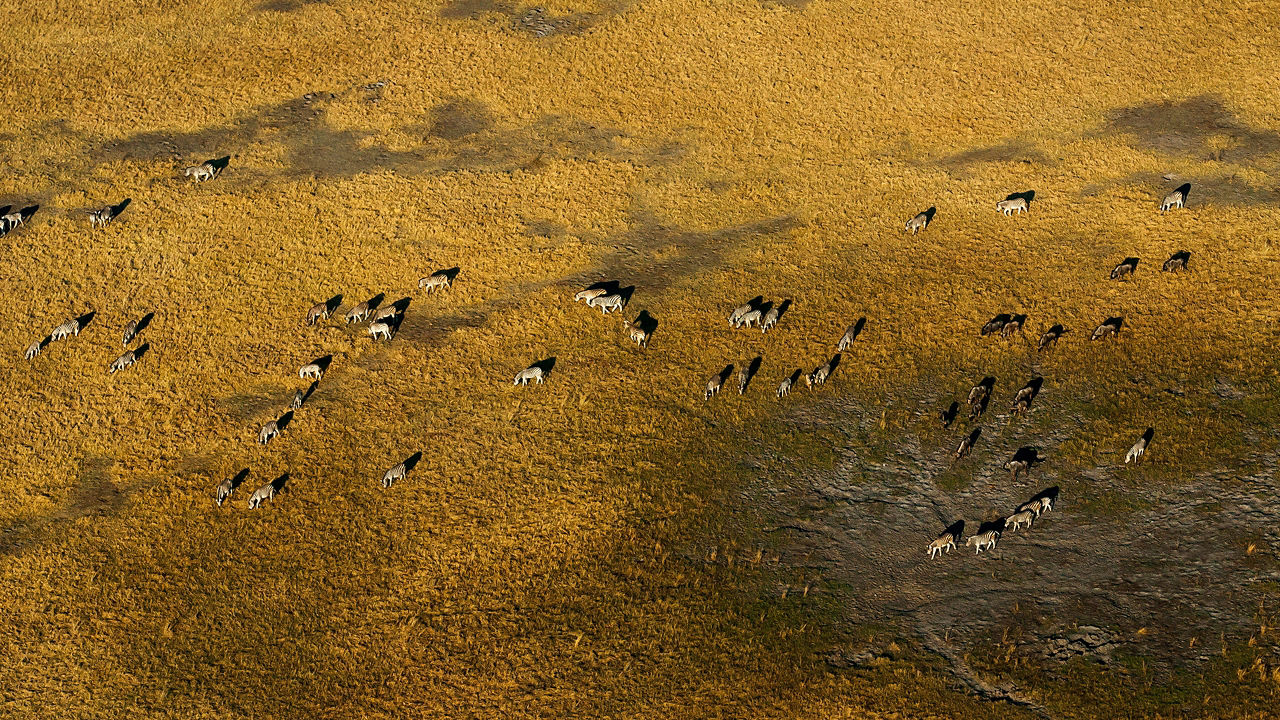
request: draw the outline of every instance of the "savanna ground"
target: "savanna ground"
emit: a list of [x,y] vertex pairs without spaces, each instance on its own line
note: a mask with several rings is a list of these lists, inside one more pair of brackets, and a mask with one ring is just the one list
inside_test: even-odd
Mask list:
[[[0,713],[8,717],[1061,717],[1270,717],[1280,687],[1277,437],[1277,245],[1280,241],[1280,49],[1276,3],[884,3],[649,0],[528,5],[482,0],[412,3],[350,1],[6,3],[0,51],[0,205],[41,205],[29,222],[0,240],[0,409],[5,420],[0,507]],[[961,550],[929,563],[923,548],[949,522],[992,520],[1046,487],[1060,488],[1058,508],[982,557]],[[375,345],[359,326],[301,323],[310,304],[342,294],[342,311],[376,294],[411,301],[395,340]],[[574,289],[606,277],[637,287],[626,314],[647,308],[661,322],[647,350],[628,344],[618,321],[569,300]],[[939,425],[937,412],[987,374],[998,379],[973,457],[952,464],[949,453],[974,424]],[[863,315],[867,326],[826,386],[777,402],[772,389],[796,367],[821,365],[848,323]],[[297,367],[326,354],[334,364],[282,436],[264,447],[254,437],[301,386]],[[726,329],[727,311],[755,294],[795,302],[773,332]],[[764,365],[748,392],[701,400],[707,376],[761,354]],[[136,367],[108,376],[125,322],[154,310]],[[95,312],[84,332],[27,362],[20,352],[66,318]],[[1029,314],[1027,338],[978,338],[977,328],[997,311]],[[1015,484],[1000,466],[1021,445],[1035,445],[1048,460]],[[1037,373],[1046,383],[1027,418],[1008,415],[1011,394]],[[182,181],[181,167],[228,154],[230,167],[206,184]],[[513,389],[514,373],[547,356],[558,359],[548,384]],[[90,231],[83,211],[129,198],[133,203],[107,230]],[[286,490],[259,512],[244,507],[252,489],[287,472]],[[427,297],[417,278],[450,265],[462,270],[452,290]],[[1123,452],[1148,425],[1157,430],[1145,465],[1124,467]],[[251,473],[227,507],[214,507],[213,485],[244,467]],[[406,480],[382,489],[382,471],[417,451],[424,457]],[[1127,318],[1119,340],[1089,344],[1091,328],[1113,314]],[[1072,330],[1054,350],[1035,354],[1029,345],[1053,321]],[[994,201],[1035,189],[1030,214],[1004,218]],[[1161,216],[1159,198],[1189,180],[1189,207]],[[902,234],[902,222],[931,205],[939,214],[920,236]],[[1190,274],[1159,273],[1160,262],[1179,249],[1192,252]],[[1131,283],[1107,279],[1124,256],[1142,258]]]

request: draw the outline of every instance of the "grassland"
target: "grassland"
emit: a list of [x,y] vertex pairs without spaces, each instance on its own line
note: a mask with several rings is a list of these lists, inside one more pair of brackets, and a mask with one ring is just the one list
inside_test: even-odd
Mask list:
[[[985,717],[1028,713],[956,691],[943,663],[893,631],[841,621],[848,598],[835,585],[796,595],[813,578],[761,529],[788,501],[754,505],[755,487],[785,465],[832,469],[847,455],[891,455],[905,435],[950,445],[931,419],[939,404],[987,372],[1011,381],[1035,370],[1048,379],[1035,431],[1064,431],[1053,469],[1093,523],[1140,505],[1142,493],[1219,469],[1238,481],[1260,454],[1274,457],[1280,174],[1280,47],[1268,38],[1280,11],[1267,3],[957,3],[914,7],[888,2],[547,3],[556,31],[539,38],[518,23],[530,8],[493,3],[1,2],[8,26],[0,43],[0,204],[41,204],[36,217],[0,241],[0,408],[6,421],[0,507],[0,714],[11,717]],[[1113,717],[1116,698],[1140,697],[1135,712],[1233,717],[1265,712],[1277,685],[1240,637],[1208,668],[1163,667],[1163,681],[1072,665],[1069,687],[1036,695],[1056,716]],[[340,292],[346,306],[377,294],[413,298],[396,340],[380,346],[337,322],[304,327],[306,309]],[[617,322],[569,301],[573,289],[605,276],[638,286],[628,313],[648,308],[661,322],[647,351],[628,346]],[[1016,310],[1073,329],[1054,353],[1033,360],[1023,345],[980,340],[975,329],[995,312]],[[865,314],[868,328],[825,389],[777,404],[770,390],[793,367],[819,365],[850,320]],[[1148,424],[1159,428],[1151,462],[1121,490],[1093,490],[1076,472],[1110,461]],[[280,439],[260,448],[253,437],[292,397],[298,366],[328,353],[336,359],[317,392]],[[754,294],[796,299],[790,314],[768,335],[724,329],[727,310]],[[716,369],[759,355],[766,361],[753,393],[703,403],[699,388]],[[149,354],[132,369],[108,377],[124,322],[153,310]],[[80,336],[26,362],[20,350],[67,318],[91,311],[97,316]],[[871,665],[850,670],[826,662],[831,650],[866,641],[888,649]],[[248,490],[287,471],[288,491],[260,513],[244,510]],[[992,652],[974,666],[1033,684],[1043,671]],[[509,379],[530,361],[557,357],[549,384],[515,391]],[[232,164],[214,182],[181,182],[180,167],[228,153]],[[430,298],[415,292],[419,276],[455,264],[462,270],[454,289]],[[82,211],[129,197],[134,204],[106,231],[90,232]],[[1195,184],[1187,210],[1160,215],[1166,173]],[[212,486],[243,466],[253,473],[231,507],[214,508]],[[1120,341],[1091,347],[1086,334],[1110,314],[1128,318]],[[1005,219],[993,203],[1027,188],[1038,193],[1029,215]],[[425,458],[404,483],[381,489],[381,472],[417,450]],[[864,427],[823,409],[831,397],[857,403],[874,421]],[[1157,265],[1176,250],[1192,251],[1192,274],[1164,276]],[[939,215],[919,237],[901,234],[902,222],[930,205]],[[1109,268],[1129,254],[1143,259],[1132,283],[1110,282]],[[801,429],[796,407],[821,419]],[[940,486],[967,485],[962,468]]]

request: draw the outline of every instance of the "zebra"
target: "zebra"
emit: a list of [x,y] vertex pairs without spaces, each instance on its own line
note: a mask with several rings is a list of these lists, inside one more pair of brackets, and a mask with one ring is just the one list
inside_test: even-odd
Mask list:
[[322,319],[328,319],[331,314],[331,310],[326,302],[320,302],[313,306],[307,313],[306,320],[306,325],[314,325]]
[[844,352],[854,341],[860,331],[859,323],[855,322],[849,326],[844,334],[837,343],[837,352]]
[[651,333],[634,324],[630,321],[624,321],[624,328],[628,329],[629,339],[637,343],[640,348],[647,348],[647,344],[651,335]]
[[796,379],[803,374],[803,370],[798,368],[792,375],[784,379],[778,387],[776,393],[776,397],[780,399],[788,396],[793,386]]
[[37,340],[27,347],[24,353],[24,358],[27,360],[31,360],[38,356],[43,348],[43,341]]
[[728,324],[732,327],[738,327],[742,317],[748,313],[756,309],[758,301],[754,300],[737,307],[733,310],[728,318]]
[[108,374],[113,374],[116,372],[121,371],[133,365],[136,361],[136,353],[131,350],[124,353],[111,363],[108,370]]
[[1109,318],[1097,327],[1091,336],[1090,340],[1095,341],[1118,335],[1121,329],[1123,322],[1123,318]]
[[779,307],[773,307],[765,314],[760,325],[761,332],[764,333],[776,326],[778,320],[780,316]]
[[390,341],[393,335],[393,328],[391,324],[379,321],[371,323],[368,328],[367,332],[375,341],[381,338]]
[[906,222],[904,232],[908,231],[915,234],[926,229],[930,221],[929,213],[925,211],[917,214],[913,218]]
[[1177,252],[1162,264],[1162,271],[1175,273],[1180,270],[1185,271],[1188,269],[1188,264],[1190,257],[1190,252],[1186,251]]
[[304,391],[299,389],[295,391],[295,393],[289,405],[288,410],[295,411],[301,408],[305,399],[305,395]]
[[1016,333],[1022,332],[1026,316],[1024,315],[1013,315],[1000,329],[1000,336],[1003,338],[1010,338]]
[[543,368],[537,365],[532,365],[527,368],[519,372],[515,377],[514,385],[527,385],[530,380],[535,381],[536,384],[542,384],[547,373]]
[[382,481],[382,485],[385,489],[391,487],[394,481],[399,480],[404,480],[407,475],[406,463],[402,462],[385,471]]
[[298,373],[299,379],[304,379],[311,378],[317,381],[321,380],[325,371],[319,362],[314,362],[303,366],[299,369]]
[[259,444],[265,445],[271,440],[280,434],[278,423],[275,419],[262,426],[257,439]]
[[1110,278],[1113,280],[1124,280],[1125,277],[1133,274],[1136,270],[1139,260],[1140,259],[1131,257],[1124,260],[1111,271]]
[[354,306],[345,316],[345,323],[348,324],[365,321],[373,312],[370,302],[366,301]]
[[980,553],[985,549],[994,549],[1000,536],[1000,532],[996,530],[989,530],[970,537],[966,540],[966,546],[974,546],[976,549],[976,553]]
[[985,382],[973,386],[968,394],[967,401],[969,405],[979,405],[988,397],[991,387]]
[[749,327],[753,325],[760,325],[763,315],[760,309],[756,308],[742,314],[734,325],[735,328]]
[[124,328],[122,335],[122,345],[127,346],[137,335],[140,321],[136,319],[128,322]]
[[607,293],[608,292],[607,288],[589,288],[578,291],[573,298],[575,302],[582,301],[587,301],[589,306],[591,300]]
[[183,173],[185,177],[191,178],[196,182],[212,179],[218,172],[211,162],[205,162],[198,165],[190,166],[184,169]]
[[600,309],[603,315],[613,311],[621,312],[624,307],[623,296],[619,293],[612,293],[614,294],[602,295],[589,299],[586,304],[590,307],[596,307]]
[[828,378],[832,370],[832,366],[830,362],[814,369],[806,378],[808,388],[824,384]]
[[5,227],[5,232],[9,232],[23,224],[24,220],[24,215],[21,210],[0,215],[0,221]]
[[398,308],[394,305],[391,305],[379,310],[371,316],[371,322],[375,323],[382,322],[388,319],[394,319],[398,317],[400,313]]
[[1019,511],[1006,518],[1005,522],[1009,532],[1014,532],[1020,527],[1024,525],[1028,528],[1032,526],[1035,516],[1034,512],[1028,509]]
[[972,451],[974,439],[974,435],[971,434],[964,437],[954,453],[954,457],[957,461],[963,459],[969,455]]
[[248,507],[250,510],[257,509],[265,502],[273,500],[276,493],[275,483],[271,482],[258,488],[248,499]]
[[932,560],[938,557],[945,552],[949,552],[956,547],[954,534],[950,532],[944,532],[939,537],[929,544],[926,552]]
[[1153,432],[1149,429],[1143,436],[1139,438],[1129,450],[1125,457],[1125,464],[1134,463],[1138,463],[1143,457],[1151,437],[1153,436]]
[[221,482],[216,488],[216,503],[219,508],[227,501],[233,493],[235,488],[234,477],[228,477]]
[[721,390],[723,383],[723,374],[718,374],[710,378],[706,384],[704,394],[704,400],[708,401]]
[[1189,184],[1172,191],[1166,195],[1162,201],[1160,208],[1162,213],[1166,212],[1172,209],[1180,209],[1184,207],[1189,186]]
[[89,212],[90,226],[104,228],[114,220],[115,214],[115,208],[112,206],[107,206]]
[[438,271],[428,276],[421,278],[418,283],[419,289],[425,289],[430,294],[438,290],[446,289],[450,288],[453,281],[449,273],[442,271]]
[[52,341],[62,340],[70,336],[78,336],[81,327],[78,319],[71,319],[56,327],[52,332],[50,337]]
[[998,211],[1002,212],[1005,216],[1009,216],[1015,213],[1022,213],[1029,210],[1029,204],[1025,197],[1019,197],[999,201],[996,205]]
[[1055,324],[1041,335],[1038,345],[1037,350],[1042,351],[1051,345],[1056,345],[1057,341],[1069,331],[1063,325],[1059,324]]

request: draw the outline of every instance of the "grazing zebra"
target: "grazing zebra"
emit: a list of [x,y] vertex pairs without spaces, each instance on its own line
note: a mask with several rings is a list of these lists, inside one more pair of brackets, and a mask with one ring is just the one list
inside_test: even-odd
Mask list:
[[772,307],[764,316],[760,326],[762,333],[764,333],[776,326],[778,320],[780,316],[780,312],[778,307]]
[[1012,404],[1010,410],[1013,415],[1025,414],[1029,412],[1032,400],[1028,397],[1024,397],[1022,398],[1016,398]]
[[1040,338],[1037,349],[1039,352],[1045,349],[1050,345],[1056,345],[1057,341],[1069,331],[1063,325],[1059,324],[1055,324],[1044,332]]
[[1110,278],[1113,280],[1124,280],[1125,277],[1133,274],[1136,270],[1139,260],[1140,259],[1131,257],[1124,260],[1111,271]]
[[1097,327],[1091,336],[1090,341],[1096,341],[1111,337],[1118,336],[1123,323],[1123,318],[1109,318]]
[[1153,435],[1153,431],[1149,430],[1143,436],[1139,438],[1129,450],[1125,457],[1125,463],[1128,464],[1132,462],[1136,464],[1143,458],[1150,439]]
[[257,439],[259,444],[265,445],[271,440],[280,434],[278,423],[275,419],[262,426]]
[[319,362],[314,362],[303,366],[299,370],[298,375],[300,379],[305,379],[310,378],[319,381],[322,377],[324,373],[324,369]]
[[974,434],[970,434],[965,436],[962,440],[954,453],[954,458],[957,460],[961,460],[971,454],[973,445],[975,438]]
[[1023,197],[1000,200],[996,205],[998,211],[1002,212],[1005,216],[1009,216],[1016,212],[1021,213],[1029,210],[1029,205],[1027,200]]
[[136,361],[136,355],[134,351],[130,350],[125,352],[109,365],[108,373],[113,374],[116,372],[121,371],[133,365]]
[[974,546],[976,549],[976,554],[981,552],[985,549],[994,549],[1000,536],[1000,532],[996,530],[989,530],[982,533],[969,537],[966,542],[966,546]]
[[833,362],[829,362],[815,369],[811,374],[806,377],[807,387],[811,388],[825,383],[833,369]]
[[990,385],[984,382],[972,387],[967,399],[968,405],[979,405],[987,398],[990,392]]
[[1029,459],[1015,456],[1015,458],[1005,463],[1004,468],[1012,472],[1012,480],[1016,481],[1020,472],[1028,475],[1033,461]]
[[742,317],[748,313],[756,309],[758,302],[754,300],[737,307],[733,310],[728,318],[728,324],[732,327],[738,327]]
[[1013,400],[1014,408],[1025,403],[1025,409],[1029,409],[1031,403],[1037,393],[1037,387],[1034,385],[1035,379],[1026,385],[1017,392]]
[[70,336],[78,336],[81,328],[78,319],[71,319],[56,327],[52,332],[50,337],[52,341],[56,341],[64,339]]
[[273,500],[276,493],[276,489],[274,481],[260,487],[252,494],[248,500],[248,507],[250,510],[257,509],[265,502]]
[[932,560],[944,553],[948,553],[956,547],[954,534],[950,532],[944,532],[936,539],[930,543],[927,549],[927,553]]
[[350,324],[364,321],[372,314],[373,310],[369,302],[365,301],[353,307],[345,316],[345,323]]
[[980,335],[985,336],[1001,331],[1004,326],[1012,319],[1010,315],[1006,313],[1001,313],[994,317],[982,326],[980,331]]
[[1190,257],[1190,252],[1186,251],[1177,252],[1162,264],[1162,271],[1175,273],[1180,270],[1185,271],[1188,269],[1188,264]]
[[536,384],[541,384],[544,380],[546,373],[542,367],[537,365],[532,365],[527,368],[519,372],[515,377],[514,385],[527,385],[530,380],[535,381]]
[[1009,516],[1005,519],[1006,526],[1010,532],[1014,532],[1022,526],[1031,527],[1035,516],[1034,512],[1027,510],[1021,510]]
[[97,227],[104,228],[113,221],[115,214],[113,205],[88,212],[91,227]]
[[749,327],[755,325],[760,326],[763,314],[759,308],[755,308],[741,315],[733,326],[736,328]]
[[235,490],[234,478],[228,477],[221,482],[216,488],[216,503],[218,507],[222,506],[226,500],[228,500]]
[[306,325],[314,325],[321,320],[330,318],[331,312],[327,302],[321,302],[311,307],[306,316]]
[[1190,188],[1188,185],[1174,190],[1166,195],[1162,201],[1160,208],[1161,212],[1163,213],[1172,209],[1180,209],[1184,207],[1186,196],[1185,190]]
[[385,471],[382,481],[382,485],[385,489],[391,487],[394,481],[399,480],[404,480],[407,475],[406,463],[402,462]]
[[184,176],[191,178],[196,182],[212,179],[218,173],[211,162],[206,162],[201,164],[187,167],[183,172]]
[[43,343],[41,340],[37,340],[27,347],[24,353],[24,358],[27,360],[31,360],[38,356],[43,347]]
[[442,290],[451,287],[452,282],[452,278],[450,274],[444,271],[438,271],[428,276],[420,279],[418,285],[420,289],[425,289],[429,294],[433,293],[437,290]]
[[1013,315],[1000,329],[1000,334],[1002,338],[1007,338],[1011,337],[1016,333],[1022,332],[1024,323],[1026,319],[1026,315]]
[[603,295],[592,298],[587,301],[588,307],[596,307],[600,309],[603,315],[613,311],[621,312],[624,307],[623,296],[619,293],[612,293],[614,294]]
[[798,368],[794,373],[783,380],[777,388],[776,395],[778,399],[784,398],[788,396],[793,386],[796,379],[803,374],[803,370]]
[[573,298],[575,302],[582,301],[587,301],[588,305],[590,305],[590,301],[608,292],[607,288],[589,288],[578,291]]
[[740,369],[738,375],[738,394],[743,396],[751,380],[753,374],[751,371],[749,364],[744,364]]
[[706,384],[704,394],[704,401],[708,401],[720,391],[723,383],[723,374],[715,374]]
[[921,231],[926,229],[930,221],[929,213],[926,211],[922,211],[906,222],[904,231],[910,232],[914,235]]
[[305,399],[305,395],[304,391],[299,389],[295,391],[293,398],[290,403],[288,409],[296,411],[302,407]]
[[384,339],[388,341],[392,340],[393,330],[392,324],[380,321],[371,323],[367,331],[370,336],[372,336],[373,340]]
[[630,321],[624,321],[624,328],[628,329],[629,339],[637,343],[640,348],[647,348],[647,344],[649,340],[651,333],[634,324]]

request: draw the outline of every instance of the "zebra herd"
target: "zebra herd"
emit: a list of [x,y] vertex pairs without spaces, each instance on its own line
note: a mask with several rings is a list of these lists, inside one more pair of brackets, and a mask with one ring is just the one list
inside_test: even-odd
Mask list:
[[[343,315],[344,326],[368,321],[367,333],[375,340],[391,341],[400,327],[409,298],[381,308],[382,295],[355,305]],[[825,362],[807,373],[800,367],[783,379],[774,393],[779,400],[787,397],[802,376],[810,389],[823,385],[838,368],[843,354],[856,339],[867,321],[863,316],[850,325],[835,344],[835,353]],[[789,298],[776,303],[759,296],[733,308],[727,319],[731,329],[757,328],[764,334],[775,328],[793,303]],[[299,368],[299,378],[312,381],[307,390],[297,389],[284,414],[260,427],[256,441],[264,446],[279,436],[315,390],[332,360],[328,356]],[[597,282],[575,293],[573,298],[604,314],[624,311],[635,288],[622,288],[617,281]],[[1016,529],[1052,508],[1052,497],[1038,496],[1001,522],[968,539],[978,552],[993,546],[1004,528]],[[148,350],[146,342],[130,350],[129,346],[151,321],[152,312],[128,323],[121,334],[126,351],[108,365],[108,373],[120,372],[134,365]],[[48,344],[77,336],[93,317],[93,312],[57,325],[46,337],[29,345],[23,354],[27,360],[35,359]],[[1025,333],[1026,314],[999,313],[980,328],[980,335],[1008,338]],[[646,349],[657,326],[657,319],[644,310],[633,320],[623,320],[627,338]],[[986,378],[971,389],[967,397],[970,423],[979,421],[991,397],[995,378]],[[550,375],[555,359],[551,358],[528,365],[515,376],[514,385],[542,384]],[[196,183],[218,178],[230,158],[221,158],[185,168],[181,174]],[[429,295],[451,288],[458,273],[457,267],[437,271],[419,280],[418,288]],[[0,236],[7,234],[31,218],[39,206],[33,205],[14,212],[11,206],[0,208]],[[1035,377],[1014,395],[1011,410],[1014,415],[1027,414],[1044,380]],[[106,228],[132,202],[127,200],[87,212],[91,228]],[[1023,447],[1004,466],[1015,479],[1042,460],[1033,448]],[[998,211],[1007,216],[1029,212],[1034,192],[1015,193],[995,204]],[[331,318],[342,298],[313,304],[304,317],[309,327]],[[1124,324],[1124,317],[1109,317],[1096,327],[1090,337],[1091,342],[1117,337]],[[703,399],[710,402],[733,374],[734,364],[730,364],[703,385]],[[247,501],[251,510],[273,499],[287,475],[257,489]],[[1184,207],[1191,184],[1185,184],[1166,195],[1160,205],[1161,213]],[[1036,351],[1047,350],[1070,331],[1057,322],[1041,333]],[[937,210],[931,207],[908,220],[903,230],[914,234],[927,230]],[[248,471],[222,481],[215,490],[218,506],[230,499]],[[950,550],[960,537],[950,529],[928,546],[930,558]],[[762,361],[759,356],[738,371],[738,393],[745,394]],[[406,477],[415,461],[411,458],[385,471],[382,481],[384,488]],[[1191,253],[1180,250],[1163,263],[1162,271],[1175,273],[1187,270]],[[1139,258],[1129,257],[1112,269],[1111,278],[1122,282],[1135,274]],[[982,431],[977,427],[963,439],[953,454],[957,462],[969,456]],[[1150,428],[1126,456],[1125,463],[1141,459],[1153,432]],[[958,402],[941,412],[943,427],[949,427],[958,413]]]

